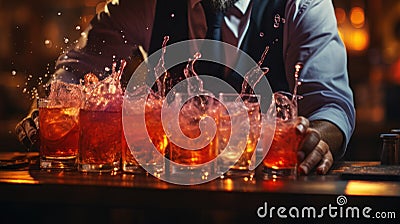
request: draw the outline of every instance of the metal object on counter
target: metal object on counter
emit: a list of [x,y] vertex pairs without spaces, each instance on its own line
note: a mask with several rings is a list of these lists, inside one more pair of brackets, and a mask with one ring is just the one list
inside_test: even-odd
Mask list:
[[398,165],[399,163],[399,141],[400,135],[395,133],[385,133],[380,135],[381,140],[382,138],[383,143],[381,155],[381,164],[384,165]]
[[[398,144],[397,157],[397,165],[400,165],[400,137],[398,140]],[[391,129],[391,133],[399,134],[400,136],[400,129]]]

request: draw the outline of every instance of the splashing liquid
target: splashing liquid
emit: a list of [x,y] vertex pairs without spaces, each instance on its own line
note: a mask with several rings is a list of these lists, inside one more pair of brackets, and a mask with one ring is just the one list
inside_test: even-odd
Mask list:
[[122,101],[123,89],[122,91],[120,80],[122,76],[124,69],[126,66],[126,60],[121,60],[119,69],[117,71],[117,64],[115,61],[112,65],[112,74],[103,80],[99,81],[96,75],[89,73],[85,75],[85,84],[83,90],[85,96],[85,100],[84,109],[88,110],[99,111],[118,111],[121,109]]
[[[261,79],[262,77],[268,73],[269,69],[266,67],[261,67],[264,62],[267,55],[271,47],[267,45],[264,50],[263,54],[262,54],[260,59],[257,64],[258,64],[258,67],[253,68],[245,75],[244,80],[242,84],[242,88],[241,95],[247,93],[254,93],[254,88]],[[281,26],[279,25],[282,24],[286,23],[286,20],[278,14],[276,14],[274,18],[274,28],[277,29]],[[276,38],[272,43],[272,45],[275,45],[279,40]],[[264,36],[264,32],[260,32],[260,37]]]
[[186,79],[188,79],[188,84],[187,89],[188,87],[188,93],[191,95],[197,93],[199,93],[204,92],[203,83],[203,82],[199,77],[197,73],[195,72],[194,67],[195,62],[200,58],[201,58],[201,53],[197,52],[196,52],[193,59],[189,59],[189,61],[184,70],[184,74]]
[[283,18],[278,14],[276,14],[274,18],[274,27],[275,29],[279,28],[281,23],[284,24],[286,22],[285,18]]
[[303,67],[303,63],[299,62],[297,62],[295,66],[294,82],[295,80],[293,92],[292,99],[293,104],[297,107],[297,100],[299,97],[297,95],[298,88],[301,84],[301,82],[299,80],[299,75]]
[[167,90],[167,81],[170,77],[170,73],[166,70],[165,65],[165,61],[166,47],[167,43],[169,40],[169,36],[164,36],[164,39],[162,45],[162,49],[161,56],[158,63],[154,69],[156,79],[157,89],[157,93],[155,93],[163,98],[165,98]]
[[254,89],[258,82],[260,82],[261,78],[268,73],[269,69],[270,68],[265,67],[261,68],[262,65],[269,51],[270,47],[266,46],[264,51],[256,67],[253,68],[245,74],[244,81],[243,81],[240,95],[242,95],[248,93],[254,93]]
[[268,46],[266,46],[262,55],[258,63],[259,64],[257,65],[261,67],[263,63],[264,62],[267,55],[269,51],[270,47]]
[[121,60],[121,62],[120,67],[118,71],[116,71],[117,63],[115,62],[113,62],[112,67],[112,77],[114,80],[119,82],[121,79],[122,75],[127,63],[126,62],[125,60]]

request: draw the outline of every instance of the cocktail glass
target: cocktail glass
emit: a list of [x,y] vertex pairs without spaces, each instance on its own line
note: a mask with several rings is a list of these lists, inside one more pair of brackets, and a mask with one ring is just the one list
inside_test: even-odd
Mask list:
[[[161,111],[163,99],[153,94],[143,96],[139,94],[129,94],[124,102],[124,132],[127,142],[128,149],[126,154],[130,153],[140,166],[155,176],[161,175],[165,169],[163,158],[168,144],[167,138],[162,125],[161,118]],[[154,147],[158,150],[150,150],[150,147]]]
[[163,121],[169,121],[164,123],[169,141],[169,152],[167,156],[172,163],[170,170],[170,176],[180,178],[189,178],[203,180],[207,179],[211,175],[216,173],[214,159],[219,155],[215,144],[216,138],[216,126],[218,114],[218,104],[214,97],[209,93],[196,94],[176,93],[173,99],[166,98],[170,104],[166,110],[169,110],[163,116]]
[[128,145],[126,141],[125,135],[123,133],[122,138],[122,170],[127,173],[132,173],[136,174],[141,173],[145,173],[145,172],[136,160],[132,154]]
[[[225,106],[220,108],[217,139],[218,151],[221,155],[222,159],[219,165],[220,170],[229,170],[222,175],[230,177],[238,176],[253,177],[254,175],[255,155],[258,142],[260,137],[261,127],[260,96],[255,94],[244,94],[240,95],[232,93],[219,93],[219,101]],[[234,137],[232,134],[232,130],[243,130],[236,133]],[[226,149],[231,149],[229,153],[221,153]],[[231,165],[234,158],[240,158],[232,165]]]
[[79,153],[78,162],[78,169],[83,172],[113,172],[120,169],[120,164],[122,148],[122,110],[123,92],[119,81],[123,68],[122,64],[120,71],[115,71],[116,64],[113,64],[113,73],[101,81],[91,82],[87,81],[91,78],[98,79],[92,74],[85,75],[85,100],[80,112],[79,118],[80,128]]
[[67,106],[57,103],[50,99],[46,99],[40,98],[38,102],[39,110],[40,154],[40,168],[51,169],[76,169],[76,159],[78,152],[79,130],[78,120],[79,110],[79,105],[73,106]]
[[122,116],[121,111],[94,111],[81,109],[79,117],[80,129],[79,152],[78,169],[83,172],[111,172],[119,170],[120,166],[121,153],[122,149]]
[[[265,178],[268,179],[282,178],[295,179],[297,175],[297,151],[300,143],[303,137],[300,133],[298,133],[296,128],[297,108],[296,104],[293,100],[291,94],[279,92],[273,95],[274,104],[270,106],[268,113],[264,118],[264,123],[265,132],[268,133],[274,132],[274,135],[272,143],[266,156],[263,161]],[[271,119],[275,119],[275,132],[272,125],[268,125],[274,123]]]

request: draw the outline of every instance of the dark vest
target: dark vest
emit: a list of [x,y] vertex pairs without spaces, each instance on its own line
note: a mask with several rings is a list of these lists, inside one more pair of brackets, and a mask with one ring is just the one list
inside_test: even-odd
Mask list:
[[[253,5],[249,27],[241,45],[241,49],[251,56],[257,62],[258,62],[266,46],[270,46],[269,52],[262,66],[270,67],[270,69],[267,75],[268,80],[272,88],[273,92],[281,90],[288,91],[288,83],[286,79],[285,70],[283,59],[283,25],[281,22],[278,29],[274,27],[275,19],[276,15],[284,16],[285,12],[286,0],[253,0]],[[177,0],[161,1],[157,1],[156,12],[149,52],[149,55],[161,48],[164,36],[170,36],[169,45],[189,38],[188,32],[187,11],[187,0]],[[210,62],[200,62],[195,67],[199,74],[212,74],[222,79],[230,84],[239,92],[243,79],[240,75],[233,72],[227,76],[223,76],[223,67],[217,64],[210,65]],[[220,25],[223,18],[223,14],[219,12],[215,13],[206,2],[202,2],[206,14],[208,29],[206,38],[217,40],[221,40]],[[185,65],[181,64],[169,70],[173,75],[175,83],[183,78],[183,69]],[[170,16],[174,13],[174,17]]]

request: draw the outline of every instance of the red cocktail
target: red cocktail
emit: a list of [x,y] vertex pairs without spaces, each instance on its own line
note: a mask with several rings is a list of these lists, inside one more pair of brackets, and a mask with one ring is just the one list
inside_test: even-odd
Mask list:
[[[300,143],[302,139],[302,135],[297,133],[295,123],[292,121],[282,122],[284,121],[277,121],[276,124],[274,136],[272,143],[266,156],[263,161],[264,167],[266,173],[273,178],[284,176],[292,177],[296,177],[297,161],[297,151]],[[266,127],[266,131],[273,131],[273,129],[269,127]]]
[[148,97],[137,96],[133,95],[134,96],[128,96],[126,101],[124,103],[124,132],[127,142],[127,146],[131,147],[127,154],[133,154],[132,157],[128,156],[125,158],[135,159],[141,167],[142,166],[146,171],[156,175],[158,175],[164,172],[164,164],[163,160],[168,142],[161,122],[161,112],[162,100],[156,96],[152,95]]
[[69,107],[49,107],[45,106],[42,100],[39,109],[40,142],[40,168],[75,168],[76,162],[76,158],[78,151],[79,131],[78,120],[79,108]]
[[[303,135],[299,133],[296,128],[297,124],[297,105],[296,96],[283,92],[278,92],[273,95],[274,104],[271,105],[265,120],[267,124],[264,124],[264,135],[275,133],[268,152],[263,161],[265,177],[268,178],[278,178],[282,177],[289,178],[296,178],[297,172],[297,151],[303,138]],[[275,123],[275,130],[273,129],[274,125]],[[265,144],[264,147],[268,147]]]
[[122,140],[121,136],[122,130],[122,116],[121,111],[114,112],[106,111],[95,111],[81,110],[79,115],[80,129],[79,160],[79,165],[78,167],[80,171],[89,172],[115,171],[119,169],[122,147]]

